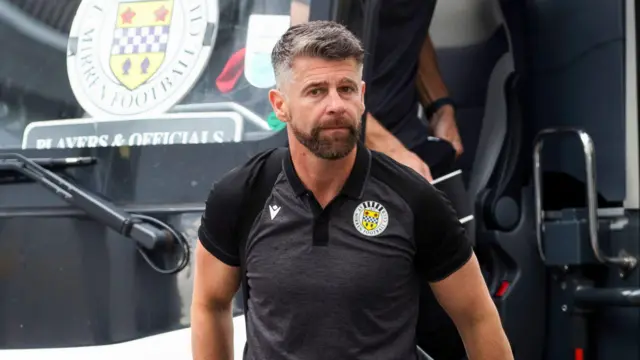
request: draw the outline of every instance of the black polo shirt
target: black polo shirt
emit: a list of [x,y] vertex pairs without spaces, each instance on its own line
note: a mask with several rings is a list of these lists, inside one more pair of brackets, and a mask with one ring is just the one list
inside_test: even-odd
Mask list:
[[415,84],[417,73],[421,48],[426,38],[435,7],[436,0],[381,0],[377,26],[373,38],[372,71],[371,78],[367,80],[367,88],[365,98],[367,109],[376,119],[400,140],[407,148],[411,148],[426,140],[428,133],[428,127],[418,118],[419,95]]
[[[240,266],[243,253],[249,288],[247,323],[248,360],[306,359],[342,359],[403,360],[416,359],[416,323],[418,316],[419,282],[442,280],[465,264],[472,254],[472,248],[450,203],[442,194],[416,173],[380,153],[370,151],[359,145],[355,165],[341,193],[323,209],[298,178],[287,149],[270,150],[256,156],[243,166],[236,168],[215,184],[209,195],[199,232],[199,240],[209,252],[230,266]],[[271,181],[261,176],[268,166],[275,167]],[[258,209],[248,222],[245,218],[260,198]],[[261,186],[268,189],[266,196],[256,196],[255,189]],[[252,224],[242,229],[240,223]]]

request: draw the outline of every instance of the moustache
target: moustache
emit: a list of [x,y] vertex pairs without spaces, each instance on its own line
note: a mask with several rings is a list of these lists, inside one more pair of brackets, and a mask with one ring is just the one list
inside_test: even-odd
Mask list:
[[329,120],[323,122],[315,128],[319,130],[331,129],[340,128],[355,128],[356,124],[355,122],[348,119],[344,117],[340,117],[336,118],[333,118]]

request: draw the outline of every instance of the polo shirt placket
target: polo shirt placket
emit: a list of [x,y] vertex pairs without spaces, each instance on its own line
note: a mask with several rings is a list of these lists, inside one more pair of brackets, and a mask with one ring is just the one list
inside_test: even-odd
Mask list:
[[[351,199],[358,200],[362,198],[364,186],[368,176],[371,163],[371,155],[369,151],[363,148],[359,148],[357,152],[354,166],[347,181],[338,195],[323,208],[312,193],[306,188],[298,176],[290,156],[286,156],[283,160],[283,167],[287,180],[296,196],[306,201],[313,215],[314,220],[312,238],[312,242],[314,246],[329,246],[329,227],[334,220],[332,218],[332,211],[337,208],[343,205],[346,199]],[[341,218],[334,221],[342,220]]]

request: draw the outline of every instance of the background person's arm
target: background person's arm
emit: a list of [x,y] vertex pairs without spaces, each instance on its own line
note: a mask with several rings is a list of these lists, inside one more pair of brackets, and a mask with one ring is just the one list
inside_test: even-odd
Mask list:
[[[449,96],[448,90],[440,74],[440,71],[437,62],[437,56],[431,39],[429,35],[427,35],[421,49],[418,65],[418,75],[416,78],[416,84],[418,89],[421,102],[425,107],[430,104],[435,100]],[[448,108],[453,109],[449,106],[444,106]]]
[[292,26],[308,22],[310,8],[308,0],[292,0],[290,8],[291,24]]
[[239,286],[239,268],[226,265],[208,252],[202,245],[199,240],[195,252],[195,263],[194,288],[191,309],[192,352],[194,360],[233,360],[234,356],[233,339],[232,307],[232,299]]
[[404,145],[375,118],[371,113],[366,113],[366,130],[365,145],[369,148],[376,151],[384,153],[388,155],[406,149]]
[[365,144],[368,148],[385,154],[400,163],[411,168],[429,181],[433,181],[432,175],[428,166],[423,160],[414,153],[409,150],[371,114],[367,113],[366,125]]
[[[437,63],[437,56],[431,39],[428,34],[421,49],[418,68],[418,74],[416,78],[416,84],[419,94],[421,103],[425,109],[431,103],[439,99],[449,97],[449,93],[440,73],[440,70]],[[429,120],[431,129],[436,137],[441,138],[450,142],[456,151],[457,156],[461,155],[464,150],[457,126],[456,121],[454,108],[450,105],[443,105]]]

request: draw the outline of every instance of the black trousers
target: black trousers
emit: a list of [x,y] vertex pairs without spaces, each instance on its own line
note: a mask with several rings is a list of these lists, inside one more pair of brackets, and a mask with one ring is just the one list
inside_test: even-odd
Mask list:
[[[421,285],[420,308],[417,329],[417,343],[424,351],[436,360],[462,360],[466,355],[463,343],[453,322],[437,301],[429,285],[425,283]],[[455,170],[455,151],[449,142],[439,140],[426,140],[420,144],[410,149],[429,165],[434,179],[447,174]],[[451,197],[464,198],[464,185],[461,189],[456,189],[449,191],[443,190],[451,200],[459,213],[468,211],[468,204],[458,203]],[[455,191],[455,194],[448,194]]]

